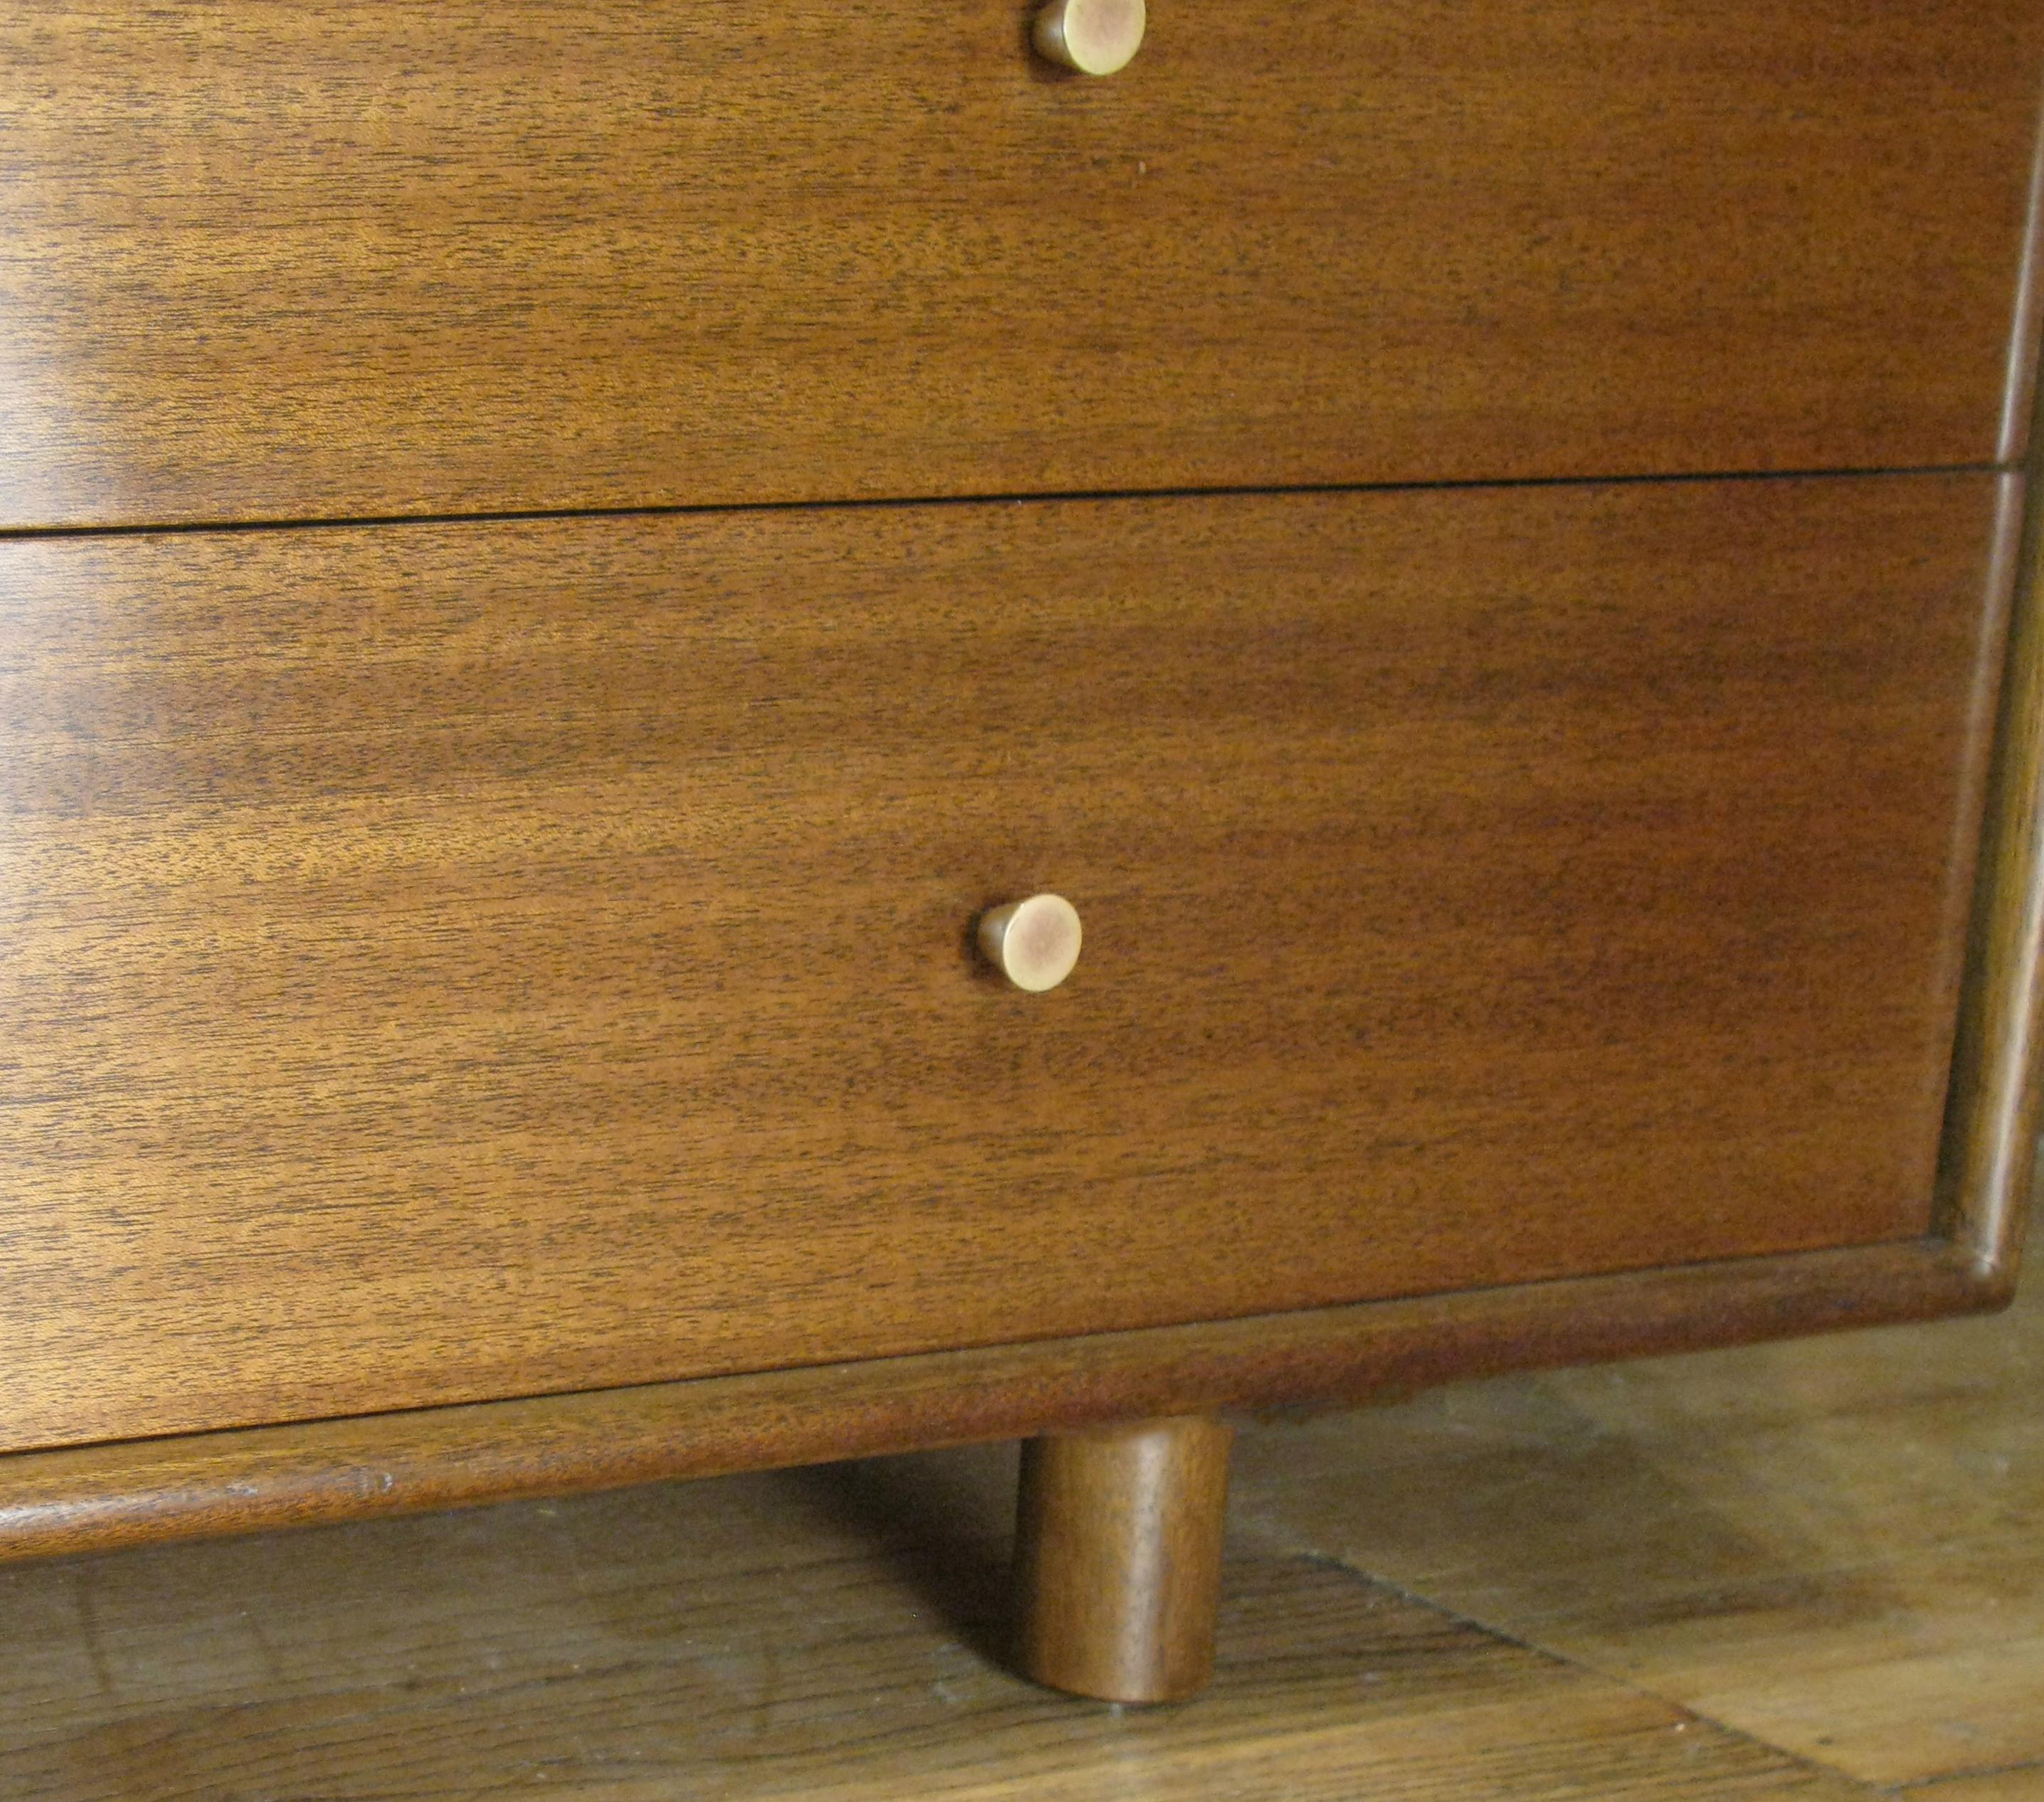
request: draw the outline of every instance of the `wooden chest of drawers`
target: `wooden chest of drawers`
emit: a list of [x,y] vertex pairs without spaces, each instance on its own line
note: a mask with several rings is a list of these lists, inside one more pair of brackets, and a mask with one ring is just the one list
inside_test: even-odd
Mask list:
[[[29,6],[3,21],[8,254],[0,260],[0,1169],[10,1377],[0,1420],[0,1551],[66,1549],[1004,1435],[1036,1435],[1025,1483],[1024,1658],[1047,1680],[1135,1700],[1184,1692],[1203,1669],[1230,1407],[1355,1397],[1477,1371],[1992,1306],[2009,1293],[2034,1131],[2039,672],[2023,526],[2043,6],[1364,8],[1160,3],[1135,61],[1105,79],[1051,68],[1018,9],[218,4],[169,12]],[[1068,981],[1025,994],[988,965],[974,928],[998,904],[1048,890],[1076,905],[1084,948]]]

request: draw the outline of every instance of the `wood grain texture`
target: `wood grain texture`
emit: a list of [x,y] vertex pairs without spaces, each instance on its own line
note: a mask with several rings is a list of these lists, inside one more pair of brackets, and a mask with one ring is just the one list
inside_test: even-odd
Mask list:
[[1059,75],[1032,55],[1020,0],[906,9],[717,0],[603,7],[533,0],[454,9],[421,0],[121,8],[44,0],[1,19],[0,524],[29,525],[564,509],[765,500],[1977,463],[2020,453],[2023,354],[2016,324],[2044,16],[2035,0],[1772,0],[1288,4],[1282,16],[1208,0],[1158,6],[1138,63],[1107,83]]
[[[6,815],[0,1245],[10,1373],[0,1434],[17,1447],[642,1382],[1921,1235],[1946,1070],[1999,616],[1987,584],[1993,478],[1924,478],[1135,501],[70,540],[0,546],[0,805]],[[1012,992],[969,948],[970,922],[990,901],[1055,886],[1086,913],[1085,962],[1050,997]]]
[[1000,1666],[1016,1458],[1008,1446],[102,1558],[52,1560],[0,1572],[0,1791],[13,1802],[471,1802],[822,1797],[825,1802],[1120,1802],[1161,1796],[1197,1802],[1893,1802],[1899,1792],[1842,1774],[1876,1748],[1889,1770],[1969,1771],[2013,1754],[2029,1767],[1912,1787],[1908,1802],[2037,1802],[2044,1745],[2044,1666],[2031,1640],[2044,1589],[2044,1419],[2037,1404],[2044,1290],[1994,1319],[1459,1388],[1351,1420],[1250,1424],[1240,1431],[1216,1681],[1192,1708],[1120,1712],[1037,1690]]
[[2001,431],[1997,448],[1997,460],[2010,466],[2023,463],[2029,444],[2035,409],[2038,362],[2044,333],[2044,122],[2041,122],[2032,155],[2027,220],[2018,275]]
[[1364,1415],[1248,1429],[1238,1436],[1231,1509],[1237,1530],[1283,1549],[1310,1550],[1748,1735],[1916,1802],[1946,1802],[1946,1781],[2021,1765],[1973,1789],[1953,1780],[1951,1802],[2027,1802],[2044,1790],[2044,1420],[2037,1377],[2044,1364],[2044,1285],[2027,1282],[2009,1313],[1990,1319],[1471,1385]]
[[2006,1291],[1981,1279],[1975,1259],[1936,1241],[1720,1263],[888,1359],[12,1454],[0,1459],[0,1559],[25,1558],[382,1516],[993,1440],[1143,1416],[1393,1399],[1458,1378],[1949,1315],[2000,1305]]
[[642,1490],[627,1495],[0,1572],[0,1789],[13,1802],[741,1802],[774,1797],[809,1802],[1122,1802],[1166,1796],[1197,1802],[1871,1802],[1856,1785],[1350,1574],[1239,1539],[1230,1552],[1216,1681],[1193,1708],[1122,1711],[1052,1694],[1007,1673],[986,1649],[999,1636],[1015,1459],[1001,1450]]
[[1070,1692],[1124,1703],[1152,1704],[1188,1699],[1209,1681],[1214,1662],[1231,1428],[1212,1419],[1193,1416],[1131,1423],[1035,1437],[1024,1444],[1019,1479],[1014,1567],[1016,1658],[1019,1669],[1036,1681]]

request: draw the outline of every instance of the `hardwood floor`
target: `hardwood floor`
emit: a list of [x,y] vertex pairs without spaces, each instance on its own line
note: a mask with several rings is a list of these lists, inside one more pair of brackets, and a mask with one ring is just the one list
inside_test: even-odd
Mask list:
[[2044,1782],[2044,1283],[2001,1318],[1462,1386],[1364,1415],[1250,1425],[1240,1437],[1218,1673],[1190,1706],[1121,1712],[1038,1691],[997,1664],[1014,1454],[1005,1447],[11,1568],[0,1575],[0,1794],[13,1802],[442,1802],[505,1796],[614,1802],[674,1798],[1100,1799],[1789,1798],[1826,1802],[1906,1793],[1924,1802],[2034,1802]]
[[2044,1298],[2035,1281],[2009,1316],[1443,1390],[1395,1410],[1244,1438],[1235,1518],[1281,1547],[1331,1557],[1496,1630],[1685,1706],[1738,1731],[1871,1783],[1900,1785],[2044,1760]]

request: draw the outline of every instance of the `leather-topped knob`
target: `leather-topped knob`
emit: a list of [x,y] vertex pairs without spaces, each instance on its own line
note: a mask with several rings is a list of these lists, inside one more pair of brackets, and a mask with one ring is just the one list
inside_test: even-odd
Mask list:
[[1051,0],[1035,17],[1032,34],[1036,48],[1047,59],[1089,75],[1107,75],[1120,71],[1131,61],[1142,43],[1147,25],[1145,0]]
[[1028,993],[1040,993],[1058,986],[1069,976],[1078,958],[1082,937],[1078,913],[1069,901],[1055,894],[1042,893],[991,909],[980,918],[978,940],[985,955],[1015,986]]

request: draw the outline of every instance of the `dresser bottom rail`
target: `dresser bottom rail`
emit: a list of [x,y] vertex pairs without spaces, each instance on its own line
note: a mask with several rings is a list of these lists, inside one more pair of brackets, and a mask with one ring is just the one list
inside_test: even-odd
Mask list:
[[1466,1377],[1995,1309],[2010,1298],[2011,1274],[1940,1238],[1731,1261],[1035,1343],[0,1456],[0,1559],[99,1551],[155,1542],[283,1528],[1060,1432],[1116,1422],[1386,1400]]

